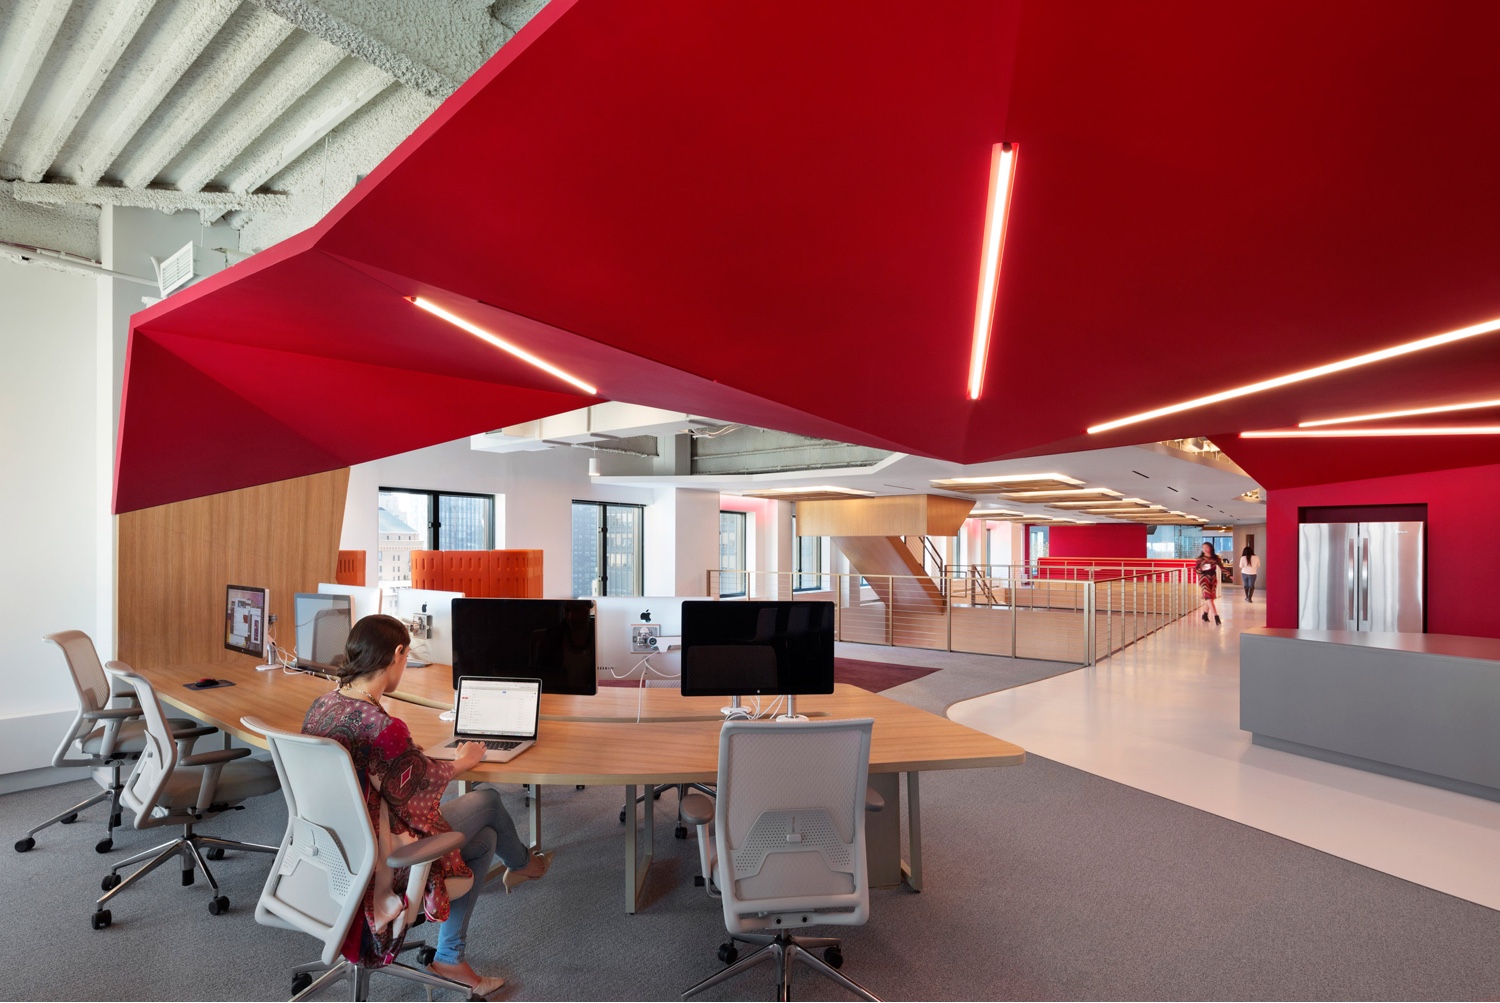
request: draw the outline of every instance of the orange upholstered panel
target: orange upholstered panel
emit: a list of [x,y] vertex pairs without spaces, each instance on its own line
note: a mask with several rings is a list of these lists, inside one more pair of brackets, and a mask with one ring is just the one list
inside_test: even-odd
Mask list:
[[542,598],[543,550],[493,550],[494,560],[488,594],[497,597],[528,598]]
[[417,589],[446,591],[443,551],[415,550],[410,551],[412,587]]
[[459,551],[442,551],[444,590],[462,593],[469,597],[480,598],[493,596],[488,589],[492,562],[491,551]]
[[366,550],[339,550],[335,580],[337,584],[356,586],[364,586],[366,569]]

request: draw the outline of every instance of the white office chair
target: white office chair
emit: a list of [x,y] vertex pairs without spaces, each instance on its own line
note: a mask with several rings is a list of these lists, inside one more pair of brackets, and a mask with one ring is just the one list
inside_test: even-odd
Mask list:
[[[120,798],[122,766],[138,757],[145,746],[145,729],[140,708],[135,705],[133,691],[114,693],[90,636],[77,629],[48,634],[43,638],[61,649],[78,697],[78,712],[51,760],[54,767],[88,766],[103,790],[30,829],[14,846],[16,852],[27,852],[36,845],[35,834],[54,824],[72,824],[80,812],[100,802],[109,801],[106,837],[94,845],[97,852],[106,853],[113,849],[113,830],[121,824]],[[175,733],[186,735],[195,722],[175,717],[168,722]],[[112,706],[118,699],[129,699],[130,706]]]
[[[732,938],[718,952],[729,966],[683,993],[684,1000],[764,962],[774,961],[778,969],[778,1000],[790,999],[792,961],[799,961],[868,1001],[877,998],[837,970],[843,962],[838,939],[791,936],[790,930],[817,925],[863,925],[869,913],[864,811],[883,807],[878,796],[866,791],[872,719],[830,721],[726,722],[721,731],[716,802],[694,792],[683,801],[683,816],[699,827],[700,857],[711,893],[721,897],[725,925]],[[737,961],[736,941],[760,946],[760,950]],[[822,959],[810,953],[822,948]]]
[[[377,874],[377,841],[348,751],[331,739],[273,729],[258,719],[246,717],[241,723],[266,736],[288,809],[288,827],[256,907],[256,921],[263,925],[299,930],[324,942],[320,960],[293,968],[293,999],[300,1001],[336,981],[351,980],[354,1000],[365,1000],[372,970],[472,997],[468,986],[398,962],[374,970],[341,957],[342,947],[354,923],[362,921],[364,893]],[[383,863],[389,869],[411,868],[405,885],[407,905],[391,922],[399,924],[397,943],[419,916],[431,862],[464,845],[462,833],[449,832],[416,840],[390,853]],[[419,942],[400,946],[401,951],[427,948]]]
[[[181,884],[194,884],[195,868],[201,870],[210,887],[209,913],[216,915],[226,912],[229,906],[199,849],[205,847],[211,860],[221,858],[225,849],[275,853],[274,847],[196,834],[193,826],[238,808],[244,800],[274,792],[278,786],[274,769],[264,762],[247,758],[251,750],[223,748],[207,752],[181,754],[151,683],[122,662],[112,661],[105,666],[111,677],[134,688],[146,725],[145,746],[120,794],[121,803],[133,812],[135,829],[181,825],[181,836],[114,864],[100,884],[105,893],[97,900],[92,922],[94,930],[111,926],[113,912],[105,906],[128,887],[173,857],[181,858]],[[117,872],[140,861],[148,862],[122,880]],[[216,727],[193,729],[198,734],[216,733]]]

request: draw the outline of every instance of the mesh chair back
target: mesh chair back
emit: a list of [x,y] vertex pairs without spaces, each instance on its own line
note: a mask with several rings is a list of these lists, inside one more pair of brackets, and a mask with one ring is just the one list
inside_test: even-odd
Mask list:
[[332,739],[276,730],[253,718],[244,718],[244,725],[266,736],[288,809],[288,828],[257,905],[256,918],[261,925],[292,927],[324,941],[323,962],[331,965],[361,907],[364,892],[375,870],[376,841],[352,762],[346,750]]
[[92,641],[86,633],[76,630],[67,630],[46,635],[43,639],[58,646],[63,654],[79,699],[79,709],[71,727],[53,758],[53,766],[68,765],[73,744],[93,730],[94,722],[86,719],[83,714],[107,708],[110,698],[110,684]]
[[132,670],[126,663],[111,660],[106,667],[110,676],[133,688],[141,708],[145,725],[144,748],[120,795],[120,802],[135,814],[134,826],[138,829],[146,827],[177,764],[178,750],[162,707],[149,681]]
[[864,813],[872,719],[837,721],[727,722],[721,731],[715,833],[720,888],[727,930],[738,933],[826,924],[851,925],[865,923],[868,913],[868,880],[865,851]]
[[313,650],[310,657],[317,663],[323,665],[332,665],[337,657],[344,653],[351,630],[351,611],[343,609],[320,610],[315,614],[312,630],[312,642]]

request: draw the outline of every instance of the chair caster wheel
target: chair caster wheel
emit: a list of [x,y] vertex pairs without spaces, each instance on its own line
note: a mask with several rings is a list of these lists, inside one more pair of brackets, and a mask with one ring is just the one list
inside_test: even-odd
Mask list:
[[418,962],[424,966],[430,965],[435,958],[436,951],[434,947],[430,946],[424,946],[418,950]]
[[67,825],[76,822],[78,818],[78,813],[75,812],[66,816],[59,820],[61,824]]
[[313,983],[313,976],[307,973],[300,973],[293,976],[291,988],[293,996],[298,995],[307,989]]
[[831,967],[835,969],[841,968],[844,962],[840,947],[833,946],[825,949],[823,953],[823,960]]
[[704,876],[698,875],[694,877],[694,883],[695,887],[705,887],[705,881]]
[[108,873],[101,881],[100,885],[102,891],[109,891],[118,886],[122,880],[118,873]]
[[735,962],[738,957],[738,950],[732,942],[720,945],[717,954],[720,961],[727,965]]
[[626,820],[626,815],[627,813],[625,809],[621,809],[619,813],[619,821],[621,825],[625,824]]
[[96,843],[95,848],[95,852],[102,854],[110,852],[113,848],[113,843],[112,838],[107,838]]
[[586,785],[579,784],[581,785],[575,785],[575,790],[582,790],[586,789]]
[[688,829],[683,825],[678,825],[674,832],[675,839],[684,840],[688,838]]
[[35,839],[29,836],[15,842],[14,847],[15,851],[21,853],[27,852],[35,847]]
[[657,788],[653,793],[653,800],[660,800],[663,793],[663,789]]
[[222,860],[225,856],[225,850],[221,847],[211,847],[206,850],[205,856],[208,860]]
[[222,895],[210,900],[209,907],[209,911],[211,915],[220,915],[226,913],[229,909],[229,899]]
[[91,925],[94,930],[99,930],[104,929],[110,926],[112,921],[112,915],[110,910],[104,909],[94,911],[91,920]]
[[195,880],[195,872],[190,869],[181,871],[181,886],[190,886],[194,884]]

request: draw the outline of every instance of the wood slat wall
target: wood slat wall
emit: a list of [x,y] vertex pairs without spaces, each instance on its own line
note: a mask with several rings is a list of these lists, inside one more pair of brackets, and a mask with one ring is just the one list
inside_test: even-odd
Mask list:
[[122,514],[118,519],[118,658],[135,666],[147,666],[194,662],[253,665],[258,659],[224,649],[225,587],[230,584],[269,587],[272,613],[277,615],[276,640],[289,650],[293,642],[292,596],[297,592],[314,592],[319,581],[334,581],[349,473],[343,469]]

